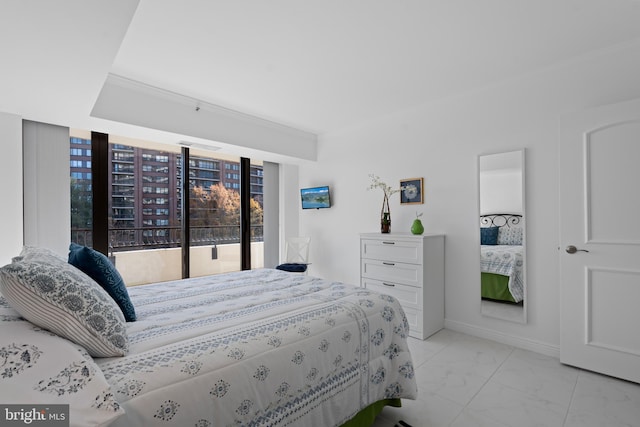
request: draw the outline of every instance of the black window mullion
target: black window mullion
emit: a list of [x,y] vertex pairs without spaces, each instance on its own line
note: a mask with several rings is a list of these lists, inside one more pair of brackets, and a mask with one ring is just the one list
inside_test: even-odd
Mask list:
[[109,225],[108,221],[109,215],[109,154],[108,135],[103,133],[95,132],[91,132],[91,137],[92,201],[93,205],[92,212],[92,248],[106,255],[109,256]]
[[189,200],[190,196],[189,171],[189,149],[186,147],[182,147],[181,152],[182,156],[181,179],[181,192],[182,194],[180,207],[181,213],[181,232],[182,274],[182,278],[190,278],[190,217]]
[[241,157],[240,162],[240,210],[241,234],[240,238],[241,252],[241,270],[251,270],[251,230],[250,207],[250,190],[251,186],[250,179],[250,159],[248,158]]

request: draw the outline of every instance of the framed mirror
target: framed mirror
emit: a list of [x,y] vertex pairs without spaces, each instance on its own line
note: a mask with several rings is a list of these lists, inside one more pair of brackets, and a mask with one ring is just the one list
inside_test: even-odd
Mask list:
[[527,286],[526,282],[525,183],[525,149],[515,151],[482,155],[478,156],[479,184],[479,204],[480,261],[481,314],[487,316],[526,324]]

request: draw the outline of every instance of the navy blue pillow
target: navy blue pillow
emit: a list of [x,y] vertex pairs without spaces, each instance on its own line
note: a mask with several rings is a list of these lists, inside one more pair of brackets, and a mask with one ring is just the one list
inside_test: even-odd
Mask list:
[[294,272],[304,272],[308,269],[306,264],[296,263],[286,263],[284,264],[279,265],[275,268],[283,271]]
[[102,287],[112,298],[120,308],[127,322],[131,322],[136,320],[136,315],[134,307],[129,297],[124,281],[119,273],[108,258],[103,254],[90,248],[73,243],[69,247],[69,253],[68,262],[88,275]]
[[500,227],[486,227],[480,228],[481,238],[481,245],[497,245],[498,232]]

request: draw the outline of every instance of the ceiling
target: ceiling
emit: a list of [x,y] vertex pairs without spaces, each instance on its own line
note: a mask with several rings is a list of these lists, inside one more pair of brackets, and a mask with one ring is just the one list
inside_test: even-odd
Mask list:
[[504,81],[596,51],[640,39],[640,1],[634,0],[179,0],[58,0],[3,0],[0,18],[0,50],[3,60],[0,69],[0,110],[36,120],[79,126],[108,126],[89,115],[109,73],[172,92],[319,135],[420,105],[430,103]]

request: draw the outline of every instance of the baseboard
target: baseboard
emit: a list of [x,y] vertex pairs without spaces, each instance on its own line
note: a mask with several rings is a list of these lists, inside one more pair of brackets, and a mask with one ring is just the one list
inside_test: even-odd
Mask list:
[[445,328],[451,330],[486,339],[523,349],[535,352],[557,358],[560,356],[560,351],[558,346],[548,344],[500,332],[490,329],[484,328],[469,324],[445,319]]

